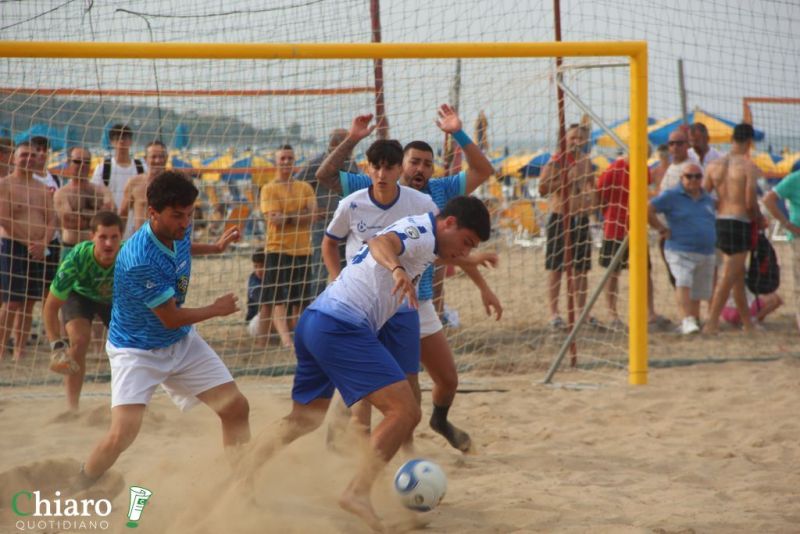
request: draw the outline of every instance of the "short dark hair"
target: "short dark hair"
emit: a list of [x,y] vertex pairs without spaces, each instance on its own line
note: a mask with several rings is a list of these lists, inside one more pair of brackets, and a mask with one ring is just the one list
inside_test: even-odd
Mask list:
[[145,151],[151,147],[154,146],[159,146],[164,149],[167,150],[167,145],[160,140],[154,140],[150,142],[145,146]]
[[406,144],[403,150],[404,154],[412,149],[429,152],[434,155],[434,150],[429,144],[424,141],[419,140],[415,140]]
[[177,208],[185,208],[194,205],[196,199],[199,193],[198,189],[194,185],[183,173],[171,170],[167,170],[158,174],[149,185],[146,192],[148,206],[152,207],[156,212],[161,212],[168,207]]
[[14,151],[22,147],[26,147],[31,148],[33,147],[32,143],[28,140],[24,141],[22,141],[18,143],[14,146]]
[[391,166],[402,164],[403,154],[403,149],[401,144],[396,140],[382,140],[380,139],[373,142],[367,150],[366,155],[368,162],[372,165],[376,166],[382,163]]
[[32,136],[30,139],[30,146],[34,148],[43,148],[48,151],[50,144],[48,138],[44,136]]
[[79,149],[87,151],[90,155],[91,157],[91,151],[87,148],[83,146],[79,145],[75,145],[70,147],[66,150],[66,152],[68,157],[71,158],[74,151],[74,150]]
[[125,124],[120,123],[118,124],[114,124],[110,129],[108,135],[110,141],[116,140],[122,137],[127,137],[132,138],[133,134],[132,130],[129,126]]
[[289,144],[284,144],[280,146],[279,146],[277,150],[278,151],[286,150],[290,150],[294,151],[294,148]]
[[753,126],[749,124],[745,123],[740,123],[735,126],[733,132],[732,138],[734,142],[741,143],[754,139],[755,133]]
[[251,260],[253,263],[264,264],[265,264],[266,260],[266,254],[263,252],[256,252],[251,255]]
[[708,130],[705,124],[701,122],[696,122],[691,124],[689,128],[691,132],[699,133],[708,136]]
[[117,213],[110,211],[98,211],[92,218],[90,222],[90,228],[92,232],[96,232],[99,226],[117,226],[123,234],[125,229],[121,218]]
[[466,228],[474,231],[478,236],[481,241],[486,241],[490,238],[491,232],[491,218],[488,210],[484,203],[478,198],[470,196],[458,196],[451,199],[439,213],[436,218],[443,219],[449,216],[455,216],[459,228]]

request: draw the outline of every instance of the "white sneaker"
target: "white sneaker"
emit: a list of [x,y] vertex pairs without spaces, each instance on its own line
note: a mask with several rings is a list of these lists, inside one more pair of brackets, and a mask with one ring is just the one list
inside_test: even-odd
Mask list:
[[700,329],[695,318],[690,316],[683,319],[679,330],[682,335],[688,335],[698,333]]

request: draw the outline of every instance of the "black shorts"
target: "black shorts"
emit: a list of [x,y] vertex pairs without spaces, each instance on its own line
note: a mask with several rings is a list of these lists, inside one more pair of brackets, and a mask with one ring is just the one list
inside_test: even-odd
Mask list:
[[[588,272],[591,268],[591,247],[592,243],[589,231],[589,218],[585,216],[574,216],[572,220],[570,238],[572,257],[572,267],[575,272]],[[561,214],[551,213],[548,220],[546,232],[547,238],[546,246],[545,269],[551,271],[564,271],[564,253],[565,249],[564,240],[564,231]]]
[[[617,240],[604,239],[602,245],[598,261],[602,267],[608,268],[624,241]],[[629,267],[628,260],[630,245],[627,246],[621,261],[616,270],[618,272]],[[648,261],[648,272],[652,269],[650,254],[648,249],[647,257]]]
[[61,308],[64,325],[75,319],[82,318],[91,322],[96,315],[104,324],[108,328],[111,318],[111,304],[98,302],[76,292],[72,291],[69,295]]
[[0,288],[2,288],[2,302],[15,302],[38,301],[42,299],[46,282],[46,265],[44,261],[36,261],[29,257],[27,246],[19,242],[3,237],[0,241]]
[[753,236],[752,235],[752,223],[734,219],[716,219],[717,248],[727,255],[731,255],[749,251],[752,247]]
[[264,285],[261,295],[261,304],[307,304],[313,297],[313,281],[310,275],[311,256],[294,256],[278,253],[267,253],[265,266]]

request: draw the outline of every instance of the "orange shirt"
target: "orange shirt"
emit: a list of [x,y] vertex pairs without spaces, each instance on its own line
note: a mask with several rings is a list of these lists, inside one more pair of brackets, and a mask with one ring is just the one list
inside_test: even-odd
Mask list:
[[288,182],[274,181],[263,186],[261,190],[260,206],[262,213],[267,220],[267,232],[266,253],[282,253],[294,256],[312,255],[311,232],[311,222],[300,224],[290,222],[277,224],[270,222],[269,213],[276,212],[291,216],[311,213],[316,205],[316,197],[312,187],[307,182],[292,180]]

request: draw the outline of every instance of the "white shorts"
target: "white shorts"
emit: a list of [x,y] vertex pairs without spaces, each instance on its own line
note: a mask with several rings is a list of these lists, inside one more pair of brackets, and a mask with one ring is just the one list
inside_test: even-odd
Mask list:
[[664,253],[671,272],[676,280],[676,287],[690,287],[690,299],[698,301],[711,299],[713,291],[713,281],[716,264],[716,254],[703,254],[677,251],[665,249]]
[[420,339],[425,338],[442,330],[443,326],[433,304],[432,300],[419,301],[419,308],[418,308],[420,324]]
[[198,403],[197,395],[217,386],[233,381],[232,375],[219,357],[193,328],[186,336],[174,344],[161,349],[149,350],[130,348],[118,348],[107,342],[106,349],[109,356],[111,370],[112,406],[135,404],[148,404],[157,386],[161,385],[173,401],[182,411],[186,411]]

